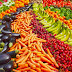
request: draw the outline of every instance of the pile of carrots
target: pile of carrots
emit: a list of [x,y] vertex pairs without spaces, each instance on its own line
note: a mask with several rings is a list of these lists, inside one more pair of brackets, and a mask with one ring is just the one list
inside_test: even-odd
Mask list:
[[29,3],[29,0],[15,0],[15,6],[11,6],[8,11],[7,9],[4,13],[4,10],[1,14],[0,12],[0,19],[2,19],[4,15],[8,14],[12,12],[16,12],[16,9],[22,7],[24,7],[24,5]]
[[[15,60],[14,67],[17,67],[16,65],[18,64],[18,68],[14,69],[13,70],[13,71],[18,72],[57,72],[59,67],[55,60],[53,56],[50,52],[48,48],[47,51],[47,53],[43,50],[42,45],[45,41],[46,43],[46,40],[39,38],[38,38],[36,34],[32,33],[32,26],[30,26],[30,23],[33,18],[32,19],[32,15],[30,15],[30,12],[32,11],[29,11],[22,13],[16,16],[18,18],[15,20],[14,21],[11,25],[11,29],[16,33],[20,33],[21,35],[22,36],[18,39],[16,39],[16,43],[11,47],[9,51],[18,50],[19,50],[19,54],[16,55],[16,58],[14,58]],[[54,64],[54,68],[53,66]]]
[[66,20],[65,21],[65,16],[61,17],[59,14],[58,16],[56,11],[56,14],[53,10],[52,12],[49,8],[46,10],[45,10],[47,13],[55,19],[59,19],[67,25],[68,25],[71,30],[72,28],[72,19]]

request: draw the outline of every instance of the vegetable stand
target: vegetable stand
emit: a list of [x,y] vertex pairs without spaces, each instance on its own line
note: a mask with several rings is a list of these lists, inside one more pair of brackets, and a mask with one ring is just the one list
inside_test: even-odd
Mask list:
[[28,0],[14,0],[16,1],[9,0],[5,0],[5,2],[1,2],[0,5],[1,5],[0,8],[0,72],[71,72],[71,66],[72,66],[71,62],[72,50],[72,10],[71,3],[69,0],[68,2],[64,1],[60,1],[60,2],[60,4],[58,6],[57,4],[59,1],[55,0],[51,0],[55,3],[53,3],[49,0],[47,1],[44,0],[39,2],[39,1],[34,3],[32,0],[32,2]]

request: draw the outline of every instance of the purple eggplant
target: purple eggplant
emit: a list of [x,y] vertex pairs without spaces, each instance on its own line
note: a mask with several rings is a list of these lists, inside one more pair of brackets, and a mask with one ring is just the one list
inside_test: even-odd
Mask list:
[[20,34],[16,33],[11,33],[12,38],[13,37],[18,37],[16,38],[20,37]]
[[9,41],[10,42],[15,43],[16,42],[16,38],[15,37],[11,37]]
[[6,23],[6,21],[4,20],[2,20],[2,24],[5,25]]
[[5,29],[5,25],[0,25],[0,34],[3,29],[4,27]]
[[2,39],[0,37],[0,42],[2,42]]
[[11,34],[13,32],[2,30],[1,32],[4,34]]
[[8,63],[11,59],[11,56],[9,54],[3,53],[5,54],[0,54],[0,65]]
[[3,34],[1,32],[0,34],[0,38],[2,38]]
[[12,18],[10,19],[15,20],[16,18],[16,16],[14,15],[10,17]]
[[13,14],[16,15],[17,15],[21,12],[19,11],[18,11]]
[[2,19],[0,19],[0,23],[2,23]]
[[3,20],[10,21],[10,17],[7,15],[6,14],[3,18]]
[[3,68],[5,71],[6,72],[11,72],[11,71],[13,68],[13,61],[12,60],[8,62]]
[[12,57],[16,57],[16,53],[17,54],[20,52],[17,50],[9,52],[6,53],[8,54]]
[[9,41],[10,37],[9,35],[5,35],[2,37],[2,41],[5,42]]

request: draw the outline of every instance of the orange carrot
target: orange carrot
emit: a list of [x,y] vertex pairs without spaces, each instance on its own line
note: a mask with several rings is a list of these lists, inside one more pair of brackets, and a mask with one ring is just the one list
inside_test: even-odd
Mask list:
[[27,62],[32,69],[35,69],[36,67],[34,64],[29,61],[27,61]]
[[20,71],[30,71],[31,68],[29,66],[28,68],[20,69]]
[[40,67],[40,64],[33,61],[33,59],[31,57],[31,61],[35,66]]
[[49,49],[47,49],[47,53],[51,56],[49,57],[53,57],[54,56],[50,53]]
[[37,55],[38,57],[45,56],[44,54],[37,53]]
[[37,67],[36,68],[35,70],[38,72],[41,72],[41,69]]
[[25,68],[29,67],[28,66],[28,64],[23,64],[25,65],[22,65],[16,69],[19,70]]
[[29,51],[29,53],[22,62],[23,63],[26,61],[31,54],[31,51]]
[[25,56],[20,58],[15,62],[18,63],[24,60],[25,58]]
[[41,55],[41,60],[48,63],[53,64],[51,61],[46,58],[42,56]]
[[52,72],[52,70],[45,65],[42,61],[38,61],[42,67],[46,68],[49,72]]
[[20,41],[18,41],[23,47],[27,47],[25,44]]
[[55,66],[59,68],[59,66],[56,62],[55,58],[53,56],[52,58],[54,62]]
[[46,65],[52,70],[56,70],[59,71],[57,69],[49,65]]
[[40,47],[36,44],[37,50],[40,51],[41,51]]
[[32,72],[38,72],[32,69],[29,70]]
[[44,72],[56,72],[52,70],[50,71],[49,70],[45,68],[41,68],[42,71]]

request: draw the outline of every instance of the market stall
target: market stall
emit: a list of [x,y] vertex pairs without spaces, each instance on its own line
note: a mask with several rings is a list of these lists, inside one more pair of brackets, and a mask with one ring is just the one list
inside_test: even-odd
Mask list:
[[72,3],[71,1],[55,0],[29,0],[14,0],[16,1],[9,0],[5,0],[0,2],[0,72],[71,72],[72,70],[72,50]]

